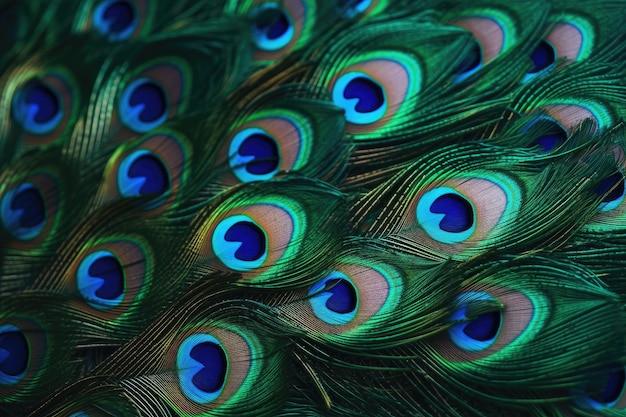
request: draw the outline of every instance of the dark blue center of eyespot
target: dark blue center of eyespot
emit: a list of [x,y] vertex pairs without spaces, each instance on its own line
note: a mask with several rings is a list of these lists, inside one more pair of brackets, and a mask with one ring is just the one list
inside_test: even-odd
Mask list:
[[118,259],[112,256],[104,256],[99,258],[91,264],[88,271],[90,276],[102,278],[104,280],[101,286],[95,291],[95,295],[103,299],[109,300],[113,300],[119,297],[124,291],[124,274],[122,266],[118,260]]
[[602,202],[611,202],[616,200],[624,196],[625,189],[624,180],[624,175],[620,171],[602,180],[599,185],[594,189],[597,195],[607,195],[603,198]]
[[474,43],[474,45],[467,56],[460,62],[454,72],[454,73],[458,74],[462,74],[473,70],[477,68],[481,64],[482,60],[482,52],[480,47],[478,43]]
[[384,105],[385,99],[383,90],[381,86],[372,80],[364,77],[356,77],[349,82],[346,87],[343,94],[346,99],[358,98],[359,100],[355,108],[355,110],[361,113],[366,113],[375,111]]
[[500,312],[490,312],[481,315],[471,321],[463,328],[463,332],[468,336],[477,341],[489,341],[496,337],[500,327],[501,320],[501,316]]
[[47,123],[57,116],[60,110],[60,100],[53,90],[48,86],[40,81],[36,80],[31,82],[25,89],[23,99],[26,104],[37,105],[37,111],[34,117],[35,122],[40,123]]
[[606,379],[606,381],[603,390],[599,393],[590,397],[599,403],[608,404],[618,400],[624,388],[626,381],[626,373],[623,367],[619,370],[611,372]]
[[135,88],[130,97],[129,104],[133,107],[140,105],[144,106],[139,116],[139,120],[147,123],[156,121],[164,115],[166,111],[166,97],[162,88],[154,82],[145,82]]
[[160,159],[155,156],[147,154],[149,155],[143,155],[136,159],[131,165],[128,171],[129,178],[145,178],[145,182],[140,189],[140,194],[157,194],[159,195],[164,193],[170,188],[170,183],[168,171]]
[[333,294],[327,300],[325,304],[327,308],[337,313],[344,314],[349,313],[355,310],[357,302],[357,295],[354,286],[348,281],[344,279],[329,279],[325,284],[324,291]]
[[531,54],[531,58],[533,62],[534,66],[528,73],[534,74],[546,68],[555,63],[556,59],[556,53],[554,47],[548,42],[542,39],[535,49]]
[[568,136],[567,131],[563,127],[558,124],[554,122],[547,122],[551,124],[550,131],[536,139],[532,144],[541,146],[542,152],[546,153],[550,152],[565,142]]
[[226,241],[235,242],[241,242],[242,244],[235,253],[236,258],[243,261],[254,261],[259,259],[266,252],[266,239],[262,230],[254,223],[246,221],[239,221],[229,228],[224,237]]
[[238,153],[243,156],[253,156],[254,159],[246,164],[246,170],[252,174],[261,175],[271,173],[277,169],[279,162],[278,147],[274,139],[264,134],[253,134],[243,141],[239,149]]
[[433,203],[430,208],[431,213],[445,214],[439,225],[442,230],[453,233],[460,233],[468,230],[473,226],[474,218],[474,213],[471,204],[465,199],[459,195],[449,193],[438,197]]
[[103,13],[103,19],[108,22],[110,31],[115,33],[122,32],[130,27],[133,23],[135,16],[134,8],[132,6],[128,1],[117,1],[110,4]]
[[13,376],[17,376],[23,373],[27,368],[29,359],[30,351],[26,337],[24,336],[22,332],[15,330],[11,330],[0,334],[0,372],[6,375]]
[[18,194],[14,195],[10,205],[11,209],[15,211],[21,210],[22,213],[19,219],[19,227],[26,228],[36,227],[42,224],[45,220],[45,205],[43,197],[39,191],[35,187],[23,188]]
[[192,348],[190,354],[191,358],[203,364],[204,368],[197,372],[192,378],[193,384],[199,389],[208,393],[213,393],[219,390],[224,384],[227,368],[227,359],[224,350],[218,344],[211,342],[202,342]]
[[276,9],[271,9],[263,16],[255,22],[255,27],[260,31],[264,33],[269,40],[274,40],[279,38],[287,32],[290,26],[289,20],[283,11]]

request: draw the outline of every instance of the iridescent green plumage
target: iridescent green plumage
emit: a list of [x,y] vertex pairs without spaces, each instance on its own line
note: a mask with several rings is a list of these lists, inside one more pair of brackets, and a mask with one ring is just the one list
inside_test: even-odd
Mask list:
[[0,415],[9,417],[178,416],[275,416],[558,417],[626,415],[626,188],[624,28],[626,2],[462,0],[183,0],[55,0],[48,2],[0,0]]

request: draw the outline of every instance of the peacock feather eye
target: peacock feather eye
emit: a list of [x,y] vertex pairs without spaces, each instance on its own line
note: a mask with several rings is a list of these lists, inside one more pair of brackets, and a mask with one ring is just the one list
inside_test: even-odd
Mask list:
[[342,108],[346,111],[346,119],[349,123],[358,124],[369,124],[379,121],[385,115],[387,108],[387,99],[383,87],[374,79],[370,76],[362,72],[349,72],[338,78],[334,86],[332,93],[332,98],[335,104]]
[[333,103],[344,110],[347,123],[346,130],[351,133],[366,135],[382,128],[395,121],[396,116],[408,110],[406,103],[415,98],[422,88],[424,74],[421,66],[416,57],[394,51],[364,53],[351,59],[330,78],[327,87],[331,95]]
[[97,309],[108,309],[120,304],[124,296],[125,290],[125,278],[124,271],[119,259],[110,251],[101,250],[90,254],[84,258],[78,267],[77,276],[77,286],[81,295],[89,305]]
[[483,67],[483,55],[481,47],[478,42],[474,41],[472,47],[467,54],[454,70],[454,73],[457,74],[453,81],[456,83],[460,82],[476,73],[478,71]]
[[590,399],[606,407],[614,406],[620,399],[624,392],[626,380],[626,372],[622,366],[619,370],[610,372],[607,377],[602,391],[590,397]]
[[[377,216],[384,220],[371,223],[362,223],[369,229],[366,233],[372,236],[393,236],[393,239],[407,239],[412,242],[416,242],[441,256],[465,259],[491,245],[502,235],[506,235],[514,219],[519,215],[524,189],[518,178],[495,170],[489,172],[476,170],[462,173],[454,178],[439,178],[417,177],[411,184],[403,183],[404,190],[396,195],[392,189],[396,186],[380,185],[378,198],[387,193],[387,198],[396,199],[393,204],[394,208],[384,208]],[[406,181],[407,175],[413,175],[414,169],[408,169],[393,181]],[[397,216],[393,225],[385,221],[387,215]]]
[[28,395],[29,389],[36,389],[33,385],[44,373],[50,359],[50,336],[38,322],[16,317],[2,317],[0,321],[0,394],[0,399],[4,401],[16,399],[23,395]]
[[312,157],[312,151],[320,138],[316,137],[313,122],[307,115],[303,115],[290,109],[264,109],[252,113],[233,128],[227,141],[219,152],[217,165],[227,163],[230,168],[223,181],[228,184],[234,185],[241,182],[266,181],[272,179],[280,172],[287,172],[301,169],[307,165]]
[[543,153],[549,153],[557,148],[565,142],[569,135],[567,131],[558,123],[554,122],[554,131],[546,133],[539,137],[540,138],[535,139],[534,144],[539,146]]
[[176,386],[169,385],[165,388],[177,399],[175,406],[181,414],[201,416],[206,414],[208,410],[224,411],[240,401],[249,401],[254,395],[243,395],[256,388],[264,391],[266,382],[262,376],[273,376],[277,369],[272,367],[280,364],[280,355],[268,355],[263,352],[263,346],[257,335],[248,329],[223,323],[216,323],[210,326],[194,324],[180,333],[171,343],[169,356],[176,371]]
[[557,52],[554,46],[549,41],[542,39],[531,53],[530,56],[534,67],[528,71],[524,78],[525,81],[539,74],[551,69],[555,66],[557,58]]
[[[362,335],[372,335],[374,344],[378,339],[374,335],[383,329],[392,311],[398,307],[404,290],[404,277],[400,271],[388,263],[364,257],[348,255],[336,262],[332,270],[323,274],[322,278],[309,287],[301,302],[289,303],[280,307],[289,321],[311,333],[316,339],[321,338],[329,342],[337,342],[345,346],[352,345],[362,345],[366,342],[362,339]],[[342,337],[335,338],[336,334]]]
[[113,41],[125,40],[133,35],[139,25],[139,20],[138,11],[133,1],[127,0],[107,0],[98,4],[94,9],[92,18],[95,29],[102,35]]
[[33,183],[23,183],[5,194],[0,204],[1,212],[1,217],[4,228],[16,239],[21,240],[29,240],[38,236],[44,228],[47,220],[45,200],[40,190]]
[[228,370],[228,358],[223,344],[216,338],[209,334],[194,334],[183,341],[180,346],[177,357],[177,364],[181,389],[187,398],[199,404],[205,404],[213,401],[223,392]]
[[15,94],[13,100],[13,114],[16,119],[23,127],[26,132],[36,135],[44,135],[52,132],[59,127],[64,117],[63,113],[64,109],[60,92],[56,90],[53,86],[41,80],[35,79],[28,82],[20,89]]
[[481,61],[483,65],[487,64],[512,47],[515,43],[518,36],[516,25],[508,14],[496,9],[486,8],[482,9],[471,9],[467,10],[459,16],[449,21],[448,24],[460,27],[472,33],[477,43],[479,44],[481,53]]
[[271,280],[276,271],[287,267],[301,250],[308,249],[302,239],[304,231],[308,227],[306,214],[297,202],[288,198],[268,195],[253,198],[245,203],[240,203],[224,210],[215,210],[204,220],[198,232],[202,243],[199,248],[202,258],[218,269],[241,272],[243,282],[263,280]]
[[273,52],[283,49],[291,42],[295,35],[295,27],[291,17],[287,11],[280,7],[278,3],[272,2],[266,2],[251,11],[250,15],[253,20],[253,32],[252,36],[253,42],[259,50]]
[[26,374],[30,360],[30,348],[28,340],[24,334],[18,327],[11,325],[2,325],[0,328],[0,386],[6,386],[15,384],[21,380]]
[[446,335],[435,338],[433,345],[442,358],[453,363],[472,365],[476,361],[484,359],[497,360],[511,354],[516,345],[523,345],[533,338],[545,324],[547,312],[542,308],[547,308],[549,302],[545,296],[532,290],[527,293],[511,288],[490,286],[483,283],[478,285],[473,285],[456,297],[454,309],[448,319],[452,325],[448,330]]
[[133,131],[140,133],[144,133],[161,125],[168,118],[168,97],[164,89],[159,83],[152,79],[146,78],[140,78],[126,87],[123,92],[120,101],[120,118],[123,124]]
[[240,11],[246,15],[252,26],[251,42],[254,47],[253,60],[258,61],[272,61],[278,59],[287,53],[298,48],[314,36],[316,26],[320,24],[316,19],[324,18],[316,14],[320,6],[315,1],[307,0],[291,0],[289,1],[264,1],[250,9],[243,7]]
[[625,196],[625,185],[624,174],[620,171],[619,171],[603,179],[596,187],[593,191],[599,196],[604,196],[598,208],[598,211],[605,212],[613,210],[620,206],[624,200]]
[[248,128],[238,132],[233,138],[229,147],[229,163],[233,172],[237,178],[243,182],[257,181],[270,179],[277,173],[281,163],[280,150],[278,140],[262,129],[258,128]]
[[448,330],[450,338],[455,345],[461,349],[471,352],[476,352],[486,350],[494,344],[500,331],[502,324],[502,315],[501,311],[486,312],[468,320],[467,311],[468,306],[473,302],[482,301],[496,301],[493,297],[486,293],[482,292],[468,292],[457,297],[456,302],[458,306],[451,316],[449,321],[458,322]]
[[574,99],[563,99],[552,101],[538,109],[547,114],[556,121],[571,134],[575,131],[584,120],[591,120],[594,124],[596,130],[596,134],[600,134],[606,131],[606,129],[614,123],[616,118],[611,109],[604,103],[598,100],[589,99],[582,101]]
[[212,239],[213,249],[219,259],[229,268],[238,271],[247,271],[258,268],[263,265],[268,255],[268,247],[267,234],[251,217],[244,215],[235,215],[222,220],[216,227]]
[[117,104],[117,110],[111,119],[112,129],[119,129],[118,138],[129,138],[137,136],[137,133],[146,133],[160,126],[167,120],[183,112],[190,100],[191,93],[192,79],[189,63],[177,57],[164,57],[160,59],[152,60],[140,66],[127,76],[125,82],[121,83],[120,93]]
[[74,76],[63,66],[47,68],[36,75],[31,75],[17,84],[17,88],[13,94],[11,104],[12,117],[23,130],[22,137],[23,142],[28,145],[46,145],[63,138],[63,133],[74,126],[73,122],[77,114],[81,110],[80,101],[80,88]]
[[311,308],[316,317],[328,324],[333,325],[344,325],[350,322],[356,315],[358,308],[358,298],[356,286],[345,273],[339,271],[335,271],[330,274],[311,287],[308,292]]
[[78,254],[74,256],[66,272],[66,286],[69,292],[77,295],[76,307],[87,314],[112,321],[134,310],[145,295],[151,284],[152,253],[149,247],[143,242],[135,238],[119,237],[108,237],[90,240]]
[[162,195],[169,191],[171,183],[169,170],[163,161],[155,154],[147,150],[137,150],[126,157],[120,164],[117,179],[120,195],[124,197],[128,197],[148,195]]
[[444,243],[458,243],[467,240],[473,233],[476,227],[476,217],[475,210],[470,200],[465,196],[454,189],[449,187],[439,187],[428,191],[422,196],[417,205],[416,212],[417,221],[432,238]]
[[542,133],[531,142],[531,146],[537,146],[540,150],[541,153],[550,153],[565,143],[569,136],[568,130],[560,123],[552,117],[541,116],[523,128],[523,132],[527,132],[534,126],[541,123],[543,129]]
[[142,197],[150,198],[150,204],[145,210],[162,210],[176,203],[176,195],[187,179],[190,154],[188,143],[186,139],[168,130],[164,130],[151,133],[119,147],[109,160],[105,172],[104,180],[101,185],[101,192],[107,200],[116,200],[121,198]]
[[597,42],[597,30],[590,21],[580,16],[565,14],[556,19],[553,19],[554,25],[544,40],[554,47],[556,57],[562,59],[567,63],[585,60],[592,54]]
[[59,184],[53,174],[46,172],[32,174],[27,177],[5,185],[4,189],[0,191],[0,225],[10,235],[12,242],[5,242],[12,246],[16,246],[32,248],[46,238],[59,218],[59,205],[60,201]]
[[589,386],[585,389],[575,393],[576,401],[581,408],[595,410],[608,410],[606,409],[622,410],[626,408],[626,398],[624,394],[626,391],[626,371],[623,365],[617,364],[609,364],[602,369],[591,376],[587,382]]
[[78,17],[75,21],[75,26],[77,30],[82,32],[89,31],[96,33],[105,39],[111,42],[122,42],[139,36],[148,32],[150,29],[157,3],[147,0],[92,0],[84,2],[79,11]]

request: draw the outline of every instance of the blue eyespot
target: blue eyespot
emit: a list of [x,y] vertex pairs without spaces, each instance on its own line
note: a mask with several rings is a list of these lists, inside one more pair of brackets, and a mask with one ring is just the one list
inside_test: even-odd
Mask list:
[[123,298],[125,291],[125,276],[123,268],[117,257],[109,251],[101,250],[90,254],[83,259],[79,266],[77,273],[77,286],[80,293],[89,305],[100,310],[107,310],[120,304]]
[[533,143],[541,148],[542,153],[548,153],[552,151],[561,145],[566,141],[568,137],[568,133],[566,130],[556,123],[555,122],[555,127],[554,132],[549,132],[536,139]]
[[76,412],[70,415],[69,417],[91,417],[87,413],[80,411],[81,412]]
[[119,0],[108,0],[99,4],[95,9],[93,13],[93,23],[95,27],[102,35],[107,36],[110,41],[117,41],[127,39],[134,33],[138,25],[138,20],[137,11],[131,1]]
[[553,45],[549,42],[542,39],[533,51],[530,56],[533,62],[533,68],[529,70],[524,79],[524,82],[536,75],[545,70],[553,68],[556,62],[557,54]]
[[58,93],[48,85],[38,80],[32,80],[26,84],[23,88],[17,91],[13,99],[12,107],[14,116],[28,133],[40,135],[47,134],[56,129],[60,124],[63,118],[63,111],[61,98]]
[[241,131],[234,136],[229,148],[230,162],[230,166],[237,178],[243,182],[259,181],[271,179],[278,171],[280,163],[280,153],[277,141],[263,130],[256,128],[249,128]]
[[532,142],[531,146],[536,146],[540,147],[542,153],[549,153],[564,143],[569,136],[568,132],[559,122],[549,117],[541,116],[523,128],[521,132],[527,132],[534,126],[539,123],[545,126],[546,132]]
[[432,238],[444,243],[459,243],[469,238],[476,228],[475,213],[473,206],[469,200],[454,189],[447,187],[437,187],[425,193],[417,204],[416,214],[418,222],[421,226]]
[[260,267],[266,259],[268,255],[267,244],[267,236],[264,230],[249,217],[245,215],[235,215],[222,220],[216,227],[212,237],[213,251],[222,262],[229,268],[238,271],[248,271]]
[[489,294],[482,292],[468,292],[460,295],[456,300],[459,306],[450,317],[450,321],[462,321],[455,325],[448,330],[449,335],[453,343],[458,347],[466,351],[475,352],[484,350],[490,347],[495,341],[500,331],[502,319],[501,312],[488,312],[480,315],[472,320],[464,321],[468,318],[466,314],[467,306],[472,302],[483,300],[495,300]]
[[354,17],[362,13],[367,10],[367,8],[371,6],[373,0],[338,0],[338,10],[340,11],[341,17],[345,19],[349,19]]
[[454,79],[455,83],[461,82],[475,73],[483,66],[483,61],[482,50],[478,42],[474,42],[474,45],[467,56],[466,55],[453,72],[454,74],[458,74]]
[[618,172],[602,180],[598,186],[594,190],[596,194],[600,196],[605,195],[598,207],[599,211],[604,212],[613,210],[621,205],[625,197],[625,191],[624,176],[622,172]]
[[0,211],[2,223],[5,229],[10,232],[13,237],[19,240],[28,240],[36,238],[41,232],[45,226],[46,222],[46,208],[44,198],[39,189],[30,183],[24,183],[18,187],[7,192],[2,200],[0,207]]
[[168,102],[167,95],[163,88],[153,80],[146,78],[141,78],[128,85],[124,90],[120,102],[119,111],[121,120],[127,127],[136,132],[140,133],[144,133],[157,127],[167,120],[168,114]]
[[338,78],[334,86],[332,93],[332,98],[334,103],[345,110],[345,116],[347,121],[354,124],[368,124],[373,123],[383,118],[387,109],[387,101],[383,87],[376,81],[366,74],[361,72],[349,72]]
[[308,292],[310,297],[309,301],[313,312],[318,318],[326,323],[333,325],[343,325],[348,323],[356,316],[358,304],[358,298],[357,291],[354,284],[345,273],[334,271],[322,280],[312,286]]
[[598,410],[613,407],[619,402],[623,396],[626,386],[626,371],[622,365],[615,364],[611,366],[607,366],[605,373],[600,375],[595,382],[599,383],[595,387],[594,393],[586,393],[582,400],[583,405]]
[[12,385],[20,381],[25,374],[30,360],[30,347],[27,339],[20,329],[12,325],[4,325],[0,327],[0,385]]
[[260,49],[266,51],[276,51],[281,49],[288,45],[294,37],[295,31],[293,23],[289,15],[274,2],[268,2],[262,4],[251,12],[251,16],[253,19],[253,43]]
[[119,191],[122,196],[127,197],[150,195],[161,195],[169,191],[171,183],[169,171],[162,160],[154,154],[146,150],[138,150],[127,156],[120,164],[117,177]]
[[210,334],[193,334],[182,342],[177,354],[177,364],[180,386],[184,394],[193,401],[200,404],[205,404],[214,401],[223,391],[229,367],[228,358],[221,342]]

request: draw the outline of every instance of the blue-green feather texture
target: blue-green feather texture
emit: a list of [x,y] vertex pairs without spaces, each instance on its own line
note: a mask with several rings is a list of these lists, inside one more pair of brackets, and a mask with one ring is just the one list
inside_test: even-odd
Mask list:
[[5,417],[405,416],[424,417],[626,417],[626,196],[626,1],[377,0],[0,0],[0,416]]

